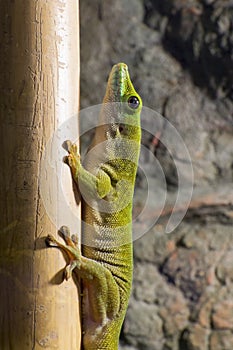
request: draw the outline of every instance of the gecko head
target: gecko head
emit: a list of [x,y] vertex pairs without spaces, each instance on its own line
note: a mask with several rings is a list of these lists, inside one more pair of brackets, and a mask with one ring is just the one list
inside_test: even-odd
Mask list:
[[118,137],[125,137],[137,140],[140,138],[140,114],[142,107],[142,100],[135,90],[131,81],[127,65],[124,63],[119,63],[114,65],[109,76],[105,97],[104,96],[105,111],[102,116],[104,117],[103,123],[104,122],[109,125],[107,132],[109,136],[115,138]]

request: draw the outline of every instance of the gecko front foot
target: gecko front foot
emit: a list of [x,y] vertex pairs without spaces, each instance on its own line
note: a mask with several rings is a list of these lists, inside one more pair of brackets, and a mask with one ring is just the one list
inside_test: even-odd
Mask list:
[[66,244],[67,245],[65,245],[61,243],[53,236],[49,234],[46,238],[46,242],[47,246],[52,247],[56,247],[60,249],[65,252],[69,260],[68,264],[66,267],[64,273],[66,281],[67,280],[71,277],[72,273],[72,271],[76,268],[80,268],[81,262],[81,254],[80,250],[78,246],[78,240],[76,235],[72,235],[70,238],[70,232],[68,228],[69,227],[63,226],[60,230],[59,232]]
[[80,161],[80,154],[78,153],[77,146],[75,143],[73,145],[69,139],[66,143],[68,148],[68,153],[69,153],[66,159],[68,164],[71,169],[72,173],[73,176],[76,177],[81,164]]

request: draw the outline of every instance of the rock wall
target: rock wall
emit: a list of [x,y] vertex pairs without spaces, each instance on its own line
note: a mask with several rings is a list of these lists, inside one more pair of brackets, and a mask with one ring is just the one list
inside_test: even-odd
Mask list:
[[[183,139],[190,153],[194,174],[194,193],[187,213],[181,224],[170,235],[163,232],[172,209],[170,204],[179,189],[174,156],[178,165],[185,161],[177,154],[170,157],[167,149],[160,141],[160,136],[166,132],[166,125],[158,129],[157,140],[151,149],[151,135],[143,133],[143,144],[154,152],[164,172],[167,186],[167,200],[165,208],[152,229],[135,242],[135,263],[134,284],[129,307],[121,336],[121,349],[128,350],[140,349],[163,350],[232,350],[233,343],[233,165],[233,2],[225,0],[202,0],[198,1],[170,0],[127,0],[81,0],[81,108],[102,102],[107,78],[112,64],[123,61],[128,64],[133,82],[145,105],[158,112],[170,121],[175,127]],[[147,183],[139,170],[134,211],[140,210],[143,195],[147,190]],[[150,158],[144,157],[144,166],[151,169],[148,173],[154,183],[154,198],[159,202],[160,198],[158,174],[153,169]]]

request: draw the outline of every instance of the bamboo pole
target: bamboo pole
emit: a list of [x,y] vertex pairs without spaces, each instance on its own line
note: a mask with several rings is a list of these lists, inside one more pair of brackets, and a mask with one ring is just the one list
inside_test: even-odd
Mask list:
[[[53,178],[49,177],[49,171],[41,166],[47,143],[56,130],[72,116],[77,116],[79,87],[79,44],[78,21],[78,0],[65,1],[23,0],[0,0],[0,43],[1,47],[0,78],[0,106],[1,110],[0,131],[0,224],[0,350],[55,349],[80,349],[80,328],[78,291],[73,281],[63,282],[61,271],[66,264],[59,250],[46,248],[44,238],[49,233],[56,234],[59,222],[63,219],[62,212],[53,194],[57,192],[57,199],[62,198],[60,180],[57,174]],[[52,187],[50,208],[57,207],[57,218],[50,216],[46,201],[42,201],[40,185],[43,176]],[[71,175],[64,170],[64,178]],[[60,148],[64,140],[60,140]],[[62,159],[57,159],[59,165]]]

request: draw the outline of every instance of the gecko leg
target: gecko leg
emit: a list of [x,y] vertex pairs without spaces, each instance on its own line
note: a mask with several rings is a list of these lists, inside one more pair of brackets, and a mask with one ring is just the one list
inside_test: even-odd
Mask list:
[[[46,244],[50,247],[57,247],[67,254],[69,262],[64,271],[65,279],[68,280],[71,276],[73,270],[77,268],[76,272],[84,281],[86,289],[88,292],[90,313],[93,320],[100,324],[106,323],[107,318],[111,319],[116,314],[119,309],[120,302],[118,286],[111,273],[107,268],[103,266],[98,262],[82,256],[79,248],[77,245],[77,236],[70,236],[69,230],[65,225],[60,229],[60,233],[66,244],[66,245],[59,242],[54,236],[50,235],[46,236]],[[108,303],[114,294],[115,303]]]

